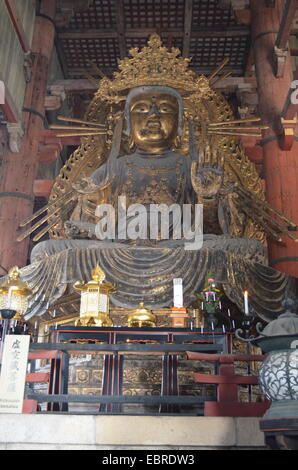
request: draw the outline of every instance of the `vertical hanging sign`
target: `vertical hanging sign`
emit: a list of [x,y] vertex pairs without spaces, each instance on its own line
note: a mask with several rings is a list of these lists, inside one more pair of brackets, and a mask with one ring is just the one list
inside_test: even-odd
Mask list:
[[178,308],[182,308],[183,306],[183,280],[180,278],[175,278],[177,279],[173,279],[174,300],[173,298],[174,307]]
[[30,335],[8,335],[5,339],[3,353],[0,381],[0,413],[22,413],[27,365],[30,339]]

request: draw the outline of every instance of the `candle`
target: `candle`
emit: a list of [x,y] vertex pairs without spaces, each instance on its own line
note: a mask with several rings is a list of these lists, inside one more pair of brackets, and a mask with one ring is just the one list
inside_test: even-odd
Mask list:
[[233,319],[232,321],[232,326],[234,330],[235,328],[235,323]]
[[211,325],[212,327],[212,331],[214,331],[214,325],[212,321]]
[[244,293],[244,311],[245,315],[249,315],[248,299],[248,293],[246,290]]
[[203,324],[201,324],[201,333],[203,333],[204,329]]
[[221,301],[219,301],[219,307],[221,310]]
[[223,333],[225,333],[225,327],[226,326],[222,325]]
[[231,316],[230,309],[228,309],[228,316],[230,317]]
[[35,322],[34,328],[36,331],[37,327],[37,322]]
[[201,302],[201,307],[202,311],[204,308],[204,304],[205,303]]

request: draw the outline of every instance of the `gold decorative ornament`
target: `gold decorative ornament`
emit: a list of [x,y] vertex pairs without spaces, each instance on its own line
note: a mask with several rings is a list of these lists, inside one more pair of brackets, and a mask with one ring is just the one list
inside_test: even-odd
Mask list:
[[80,317],[76,322],[76,326],[89,326],[106,327],[113,326],[113,322],[109,315],[109,295],[113,292],[115,292],[115,287],[110,283],[104,282],[106,276],[102,269],[98,265],[91,271],[92,279],[86,283],[78,281],[73,285],[74,291],[81,293]]
[[20,280],[19,268],[16,266],[12,268],[8,272],[9,279],[4,285],[0,286],[0,310],[12,310],[16,312],[13,320],[22,320],[22,316],[26,313],[28,306],[28,297],[33,293],[26,283]]
[[139,307],[132,311],[128,316],[128,326],[131,327],[156,327],[156,323],[157,321],[155,315],[153,315],[151,311],[145,307],[144,302],[140,302]]

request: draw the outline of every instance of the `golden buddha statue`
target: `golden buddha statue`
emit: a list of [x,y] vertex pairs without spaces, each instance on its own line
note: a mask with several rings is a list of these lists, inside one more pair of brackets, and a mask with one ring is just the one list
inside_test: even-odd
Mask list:
[[[285,276],[266,266],[265,233],[280,241],[280,231],[287,232],[287,225],[293,224],[265,202],[262,184],[253,164],[248,160],[234,136],[255,132],[260,135],[259,119],[237,120],[225,98],[212,88],[212,82],[220,67],[208,78],[203,76],[197,77],[189,67],[190,59],[179,57],[180,51],[174,48],[169,51],[162,46],[159,35],[151,35],[147,48],[130,50],[131,57],[119,61],[119,72],[115,73],[113,79],[103,78],[81,124],[82,144],[69,159],[57,178],[47,208],[48,225],[35,239],[39,238],[48,230],[51,239],[35,246],[32,253],[32,267],[27,267],[27,276],[39,269],[39,276],[34,276],[37,284],[49,279],[48,296],[50,303],[63,294],[65,287],[77,280],[88,279],[89,272],[98,263],[107,275],[107,280],[117,286],[117,292],[110,297],[114,305],[132,309],[142,301],[151,309],[172,305],[173,297],[172,286],[173,278],[183,278],[184,296],[186,306],[203,285],[207,272],[212,272],[217,282],[221,282],[226,293],[235,304],[242,305],[242,292],[251,285],[253,290],[266,290],[270,281],[276,292],[276,302],[280,301],[280,284],[286,285]],[[179,206],[203,204],[203,245],[201,249],[186,250],[183,238],[174,238],[176,220],[171,213],[168,239],[161,236],[160,230],[155,230],[155,237],[146,231],[140,237],[130,238],[120,229],[115,236],[106,237],[98,210],[104,204],[114,208],[118,223],[122,211],[140,204],[145,208],[145,218],[152,205]],[[267,299],[254,305],[255,311],[263,318],[270,318],[273,295],[271,291]],[[72,133],[72,127],[56,126],[61,131]],[[127,211],[127,225],[136,213]],[[193,228],[194,216],[192,212],[190,224]],[[72,122],[78,121],[70,118],[60,118]],[[54,275],[45,274],[54,268]],[[32,307],[30,315],[34,315],[36,310]],[[283,228],[277,219],[282,217]]]

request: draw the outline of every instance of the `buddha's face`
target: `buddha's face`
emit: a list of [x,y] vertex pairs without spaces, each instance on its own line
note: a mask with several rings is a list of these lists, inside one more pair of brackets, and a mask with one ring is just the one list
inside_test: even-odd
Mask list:
[[179,106],[176,98],[169,94],[157,92],[146,92],[138,95],[132,99],[130,106],[131,132],[132,137],[138,149],[142,150],[149,153],[158,153],[171,148],[177,135],[178,123]]

